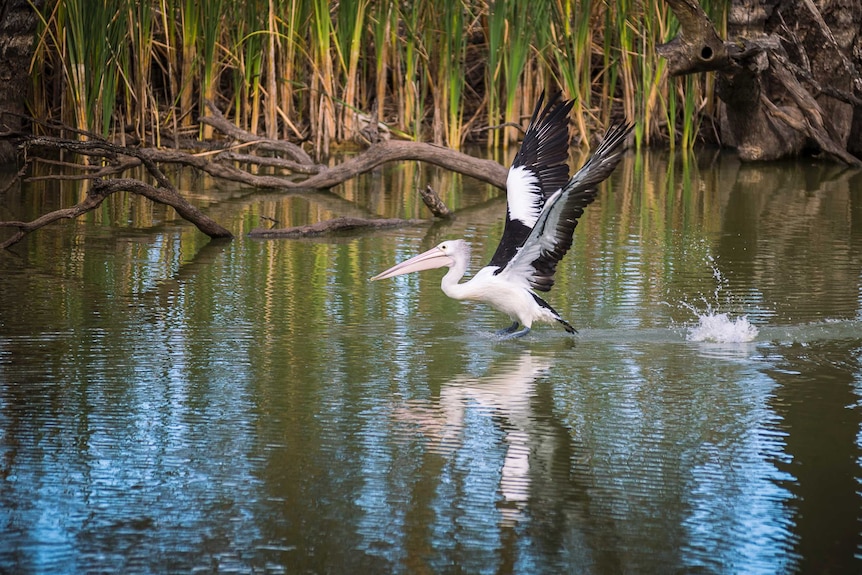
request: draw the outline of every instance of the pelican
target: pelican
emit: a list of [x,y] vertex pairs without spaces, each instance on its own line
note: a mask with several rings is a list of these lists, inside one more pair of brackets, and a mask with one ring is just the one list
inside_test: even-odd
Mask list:
[[448,240],[371,278],[376,281],[414,272],[443,267],[450,268],[441,281],[442,291],[452,299],[483,302],[508,315],[513,324],[496,333],[502,339],[520,338],[530,332],[534,322],[559,323],[568,333],[576,333],[576,329],[535,292],[548,292],[553,285],[556,266],[572,245],[574,229],[585,207],[595,199],[598,185],[612,173],[622,157],[624,141],[633,127],[625,123],[611,127],[602,142],[580,170],[569,180],[567,163],[569,143],[568,117],[574,101],[559,101],[559,94],[549,99],[543,110],[544,92],[537,103],[521,145],[507,175],[507,209],[504,230],[499,244],[490,262],[466,282],[460,284],[470,261],[470,245],[462,239]]

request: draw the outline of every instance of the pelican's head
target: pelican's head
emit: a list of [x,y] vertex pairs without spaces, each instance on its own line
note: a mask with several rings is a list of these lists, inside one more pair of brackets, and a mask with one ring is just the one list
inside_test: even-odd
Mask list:
[[451,267],[460,262],[468,262],[470,253],[469,246],[463,239],[445,241],[425,252],[398,264],[387,270],[371,278],[371,281],[385,279],[409,273],[444,267]]

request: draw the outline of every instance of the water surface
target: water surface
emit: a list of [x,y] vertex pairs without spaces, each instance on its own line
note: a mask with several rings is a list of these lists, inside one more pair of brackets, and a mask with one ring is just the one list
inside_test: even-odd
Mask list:
[[[238,234],[233,242],[212,242],[164,208],[121,195],[87,218],[43,229],[0,257],[0,572],[455,573],[729,573],[856,572],[862,567],[859,481],[862,437],[862,175],[804,162],[745,167],[727,156],[702,154],[699,159],[629,155],[583,217],[548,301],[580,330],[574,338],[554,326],[538,326],[524,340],[497,342],[492,333],[509,322],[492,309],[448,300],[439,289],[441,270],[370,283],[368,277],[448,237],[465,237],[474,243],[474,270],[490,258],[502,228],[500,192],[441,171],[397,165],[325,193],[286,195],[223,187],[185,173],[171,175],[211,214]],[[255,241],[243,236],[266,215],[293,226],[339,215],[426,216],[413,190],[429,180],[460,215],[454,223],[307,240]],[[0,219],[25,219],[76,200],[80,185],[53,184],[9,189],[0,200]],[[750,322],[757,337],[739,343],[690,337],[703,320],[721,314]]]

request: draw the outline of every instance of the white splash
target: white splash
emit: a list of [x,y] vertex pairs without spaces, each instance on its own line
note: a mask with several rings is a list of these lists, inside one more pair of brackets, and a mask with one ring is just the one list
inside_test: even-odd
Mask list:
[[[747,316],[743,315],[733,318],[727,313],[719,313],[704,297],[705,310],[700,310],[687,302],[683,302],[683,306],[691,311],[698,319],[698,324],[687,329],[686,340],[696,342],[735,343],[749,342],[755,339],[760,330],[749,322]],[[706,260],[712,268],[713,276],[716,281],[716,288],[713,295],[717,308],[721,299],[721,292],[728,282],[721,273],[713,256],[707,256]]]
[[699,314],[699,324],[689,328],[686,337],[688,341],[701,342],[733,343],[748,342],[754,340],[760,331],[749,322],[745,315],[732,320],[727,313],[716,313],[709,311],[705,314]]

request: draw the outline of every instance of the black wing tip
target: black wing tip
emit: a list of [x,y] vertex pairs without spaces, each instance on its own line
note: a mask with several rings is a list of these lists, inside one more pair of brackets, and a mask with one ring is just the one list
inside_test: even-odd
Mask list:
[[600,150],[605,149],[612,150],[623,144],[634,129],[635,124],[626,120],[612,124],[606,132],[602,142],[596,152],[598,154]]
[[611,126],[606,133],[604,139],[574,176],[568,182],[566,188],[569,192],[586,190],[597,185],[609,177],[620,161],[625,150],[624,145],[635,125],[626,121]]
[[591,161],[596,161],[599,163],[606,163],[611,162],[610,171],[605,177],[609,176],[619,161],[625,149],[625,144],[629,136],[634,128],[634,124],[624,121],[611,126],[606,133],[601,143],[592,156]]
[[533,112],[528,130],[537,123],[537,119],[540,121],[545,118],[548,114],[556,108],[561,109],[567,106],[566,116],[574,104],[574,99],[561,101],[562,91],[558,90],[553,91],[549,97],[546,105],[542,108],[547,92],[543,89],[538,99]]
[[529,124],[514,159],[512,167],[524,167],[530,170],[539,180],[543,198],[546,199],[569,180],[569,172],[568,159],[570,140],[569,116],[574,105],[574,100],[561,100],[562,92],[555,92],[546,100],[546,94],[543,90],[537,102]]
[[561,124],[568,127],[568,117],[575,103],[575,99],[562,100],[562,91],[556,91],[552,93],[543,108],[546,93],[543,89],[538,99],[525,134],[525,139],[528,134],[534,133],[542,129],[555,124]]

